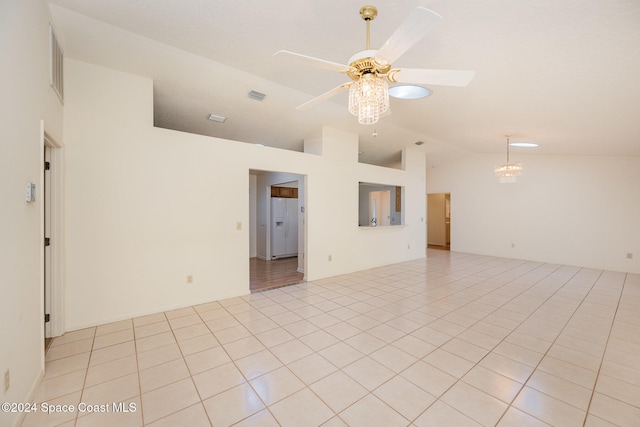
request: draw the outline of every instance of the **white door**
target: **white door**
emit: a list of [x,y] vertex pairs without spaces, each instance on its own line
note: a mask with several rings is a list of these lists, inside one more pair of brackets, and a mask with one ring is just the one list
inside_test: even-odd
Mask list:
[[289,256],[296,256],[298,253],[298,217],[297,213],[298,209],[298,198],[287,198],[286,201],[286,209],[285,214],[286,222],[285,245],[285,254]]

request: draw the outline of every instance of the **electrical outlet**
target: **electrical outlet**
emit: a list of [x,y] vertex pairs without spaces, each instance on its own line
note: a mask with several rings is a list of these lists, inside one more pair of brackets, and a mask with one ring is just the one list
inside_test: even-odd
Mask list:
[[8,368],[5,372],[4,377],[4,391],[5,393],[9,390],[10,386],[10,371]]
[[328,261],[332,261],[332,255],[329,255],[328,257]]
[[193,275],[187,275],[187,284],[192,284],[193,282]]
[[242,230],[242,222],[237,222],[236,225],[236,230]]
[[407,246],[408,251],[409,250],[411,249],[411,245],[409,243]]
[[633,253],[627,253],[626,256],[627,259],[633,259]]
[[515,243],[511,243],[511,248],[515,248]]

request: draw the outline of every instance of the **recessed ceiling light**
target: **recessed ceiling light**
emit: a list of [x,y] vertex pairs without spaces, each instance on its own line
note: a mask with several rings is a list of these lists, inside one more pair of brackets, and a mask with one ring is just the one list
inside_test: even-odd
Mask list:
[[221,123],[224,123],[226,119],[226,117],[213,114],[208,114],[210,115],[206,118],[209,120]]
[[417,99],[426,97],[430,95],[431,91],[425,87],[414,85],[397,85],[389,88],[389,95],[395,98],[406,99]]
[[534,148],[539,146],[539,144],[534,142],[512,142],[508,144],[512,147],[529,148]]
[[253,144],[261,147],[266,147],[266,145],[262,143],[255,143]]

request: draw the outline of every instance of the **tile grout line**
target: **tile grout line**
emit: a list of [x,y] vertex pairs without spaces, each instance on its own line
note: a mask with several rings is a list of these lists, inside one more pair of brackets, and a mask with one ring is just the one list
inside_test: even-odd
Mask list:
[[622,283],[615,310],[612,318],[611,323],[602,355],[596,376],[587,407],[582,425],[585,426],[587,421],[588,420],[592,402],[595,394],[602,367],[608,348],[608,344],[613,330],[620,305],[625,288],[625,285],[629,274],[625,274],[625,278]]
[[[462,380],[462,378],[478,365],[485,358],[498,346],[505,341],[508,336],[512,334],[515,329],[515,327],[509,334],[502,339],[487,352],[481,359],[474,363],[472,367],[468,370],[450,386],[439,395],[441,396],[437,396],[435,401],[430,405],[415,418],[412,422],[414,422],[427,411],[434,404],[443,396],[457,384]],[[554,273],[558,271],[561,267],[558,267],[541,278],[516,295],[515,295],[507,301],[485,316],[481,319],[474,323],[475,324],[479,323],[483,319],[494,313],[507,304],[523,294],[527,291],[531,289],[537,284],[546,279]],[[497,424],[511,406],[511,403],[503,402],[508,404],[507,409],[506,409],[496,423]],[[534,311],[520,322],[518,326],[522,325],[524,321],[532,316],[535,311]],[[452,408],[466,417],[473,419],[468,415],[464,413],[457,408]],[[456,335],[444,343],[440,345],[440,349],[444,345],[452,340],[458,336]],[[517,279],[515,278],[499,287],[501,288]],[[542,264],[535,269],[543,268],[546,264]],[[524,383],[522,383],[522,387],[520,389],[524,388]],[[461,338],[460,338],[462,341],[469,342]],[[477,388],[469,383],[471,387]],[[434,366],[435,368],[440,370],[439,368]],[[489,394],[481,390],[479,391]],[[502,374],[496,372],[497,374],[502,375]],[[538,308],[543,304],[542,302]],[[470,327],[465,330],[466,332]],[[444,351],[448,350],[443,349]]]
[[[390,381],[394,378],[400,376],[401,373],[394,373],[394,375],[390,378],[379,385],[373,390],[369,390],[365,387],[367,391],[367,393],[362,397],[349,405],[338,413],[335,414],[340,417],[340,413],[342,413],[348,409],[364,399],[365,398],[370,395],[373,395],[374,398],[379,399],[374,393],[374,390],[379,388]],[[436,398],[433,403],[426,408],[412,420],[408,419],[394,408],[387,405],[388,406],[395,412],[402,417],[407,420],[410,424],[414,422],[431,406],[440,399],[440,396],[433,396],[436,397]],[[357,379],[354,378],[346,372],[344,372],[344,368],[345,368],[352,365],[365,358],[365,357],[369,357],[369,354],[364,354],[364,356],[356,360],[341,368],[338,368],[339,371],[343,372],[359,384]],[[385,341],[385,346],[392,345],[394,341],[395,342],[407,336],[411,335],[411,333],[404,333],[403,335],[395,340],[388,342]],[[423,359],[424,358],[418,358],[415,362],[408,366],[400,372],[403,372]],[[452,294],[453,295],[460,293],[463,293],[465,289],[467,289],[472,286],[470,284],[470,286],[462,290],[457,291]],[[456,382],[441,394],[441,396],[445,394],[449,389],[459,382],[459,380],[456,381]],[[456,308],[453,312],[471,303],[467,303],[462,306]],[[446,343],[442,344],[438,347],[435,349],[441,349],[444,344],[447,344]],[[346,343],[345,344],[353,348],[358,351],[361,351]],[[442,318],[447,315],[442,315],[442,316],[436,318],[436,320]],[[501,307],[497,307],[496,309],[491,312],[492,313],[499,309]],[[361,333],[366,333],[367,330],[361,330]],[[451,341],[456,336],[450,338],[447,342]],[[527,289],[531,288],[536,284],[534,283],[528,288]],[[454,408],[456,410],[462,414],[466,416],[468,416],[467,415],[461,412]],[[433,321],[423,325],[426,326],[431,323],[433,323]],[[367,312],[361,315],[367,316]],[[380,324],[383,325],[387,323],[388,322],[384,322]],[[324,401],[319,395],[318,397],[324,402]],[[540,266],[535,269],[543,267],[543,265]],[[474,324],[478,323],[481,319],[474,323]],[[439,368],[434,366],[434,368],[440,370]],[[501,287],[506,285],[507,284],[503,284]],[[490,313],[484,316],[487,317]],[[521,291],[525,293],[526,290]],[[546,277],[552,273],[549,273]],[[515,280],[515,278],[511,280],[511,281]],[[342,343],[345,340],[341,340]],[[474,368],[477,364],[477,362],[474,366]],[[432,393],[426,392],[430,394]],[[514,296],[512,299],[515,298]],[[445,298],[447,297],[442,297]]]
[[[601,270],[598,277],[590,287],[588,292],[584,296],[576,307],[571,316],[567,320],[562,328],[558,333],[555,339],[551,343],[543,355],[529,375],[518,392],[509,404],[509,408],[513,407],[513,404],[518,397],[522,392],[533,375],[538,369],[540,365],[560,336],[566,327],[585,300],[596,285],[598,280],[601,278],[603,271]],[[581,267],[564,285],[553,293],[550,297],[545,300],[545,304],[553,295],[555,295],[569,283],[573,278],[577,276],[579,272],[583,270]],[[536,416],[518,408],[514,408],[524,412],[536,419],[545,422],[544,420],[541,420]],[[537,391],[552,398],[557,399],[539,390]],[[499,422],[504,417],[505,411],[498,421]],[[575,407],[567,402],[563,402],[571,406]]]
[[[273,419],[277,421],[276,417],[273,415],[269,409],[269,406],[265,403],[260,395],[254,388],[250,381],[238,366],[235,359],[229,354],[223,343],[220,342],[215,335],[215,333],[205,322],[205,324],[210,331],[213,336],[218,342],[223,350],[234,366],[242,376],[246,385],[250,387],[252,391],[258,398],[264,407],[269,413],[273,418]],[[237,321],[246,329],[243,323],[238,320],[233,313],[232,313],[224,306],[221,307],[233,318]],[[233,423],[235,424],[241,422],[263,410],[261,409]],[[251,337],[253,337],[260,342],[260,340],[252,333],[254,332],[248,331],[251,333]],[[238,386],[239,385],[236,385],[222,392],[226,392]],[[213,420],[209,417],[212,426],[214,425]],[[204,410],[208,413],[205,406]],[[204,401],[201,401],[204,407]],[[266,351],[269,349],[265,347]]]

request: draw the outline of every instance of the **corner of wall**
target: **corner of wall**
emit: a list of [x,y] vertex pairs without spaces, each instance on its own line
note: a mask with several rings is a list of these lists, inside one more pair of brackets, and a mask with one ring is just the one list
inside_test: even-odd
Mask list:
[[410,147],[405,147],[402,151],[402,169],[408,172],[412,173],[416,173],[424,175],[426,174],[426,154],[414,148]]
[[327,126],[323,126],[322,131],[322,154],[336,162],[344,164],[352,164],[358,162],[358,135],[353,133],[337,129]]
[[312,138],[303,140],[304,145],[303,152],[307,154],[322,155],[322,137]]

